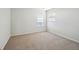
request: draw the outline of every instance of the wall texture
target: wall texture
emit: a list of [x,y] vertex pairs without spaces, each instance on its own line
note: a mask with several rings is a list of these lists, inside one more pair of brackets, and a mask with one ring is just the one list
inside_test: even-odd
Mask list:
[[10,24],[11,26],[10,21],[10,9],[8,8],[0,8],[0,49],[3,49],[10,37]]
[[[59,8],[55,9],[51,9],[47,11],[47,30],[50,32],[58,34],[62,36],[67,37],[75,41],[79,42],[79,9],[77,8],[78,9],[74,8]],[[51,22],[50,20],[51,18]],[[52,22],[52,20],[53,20],[53,21]]]
[[[45,23],[46,23],[45,18],[46,17],[45,14],[45,10],[44,10],[40,8],[13,8],[11,9],[12,13],[11,15],[12,17],[12,36],[16,35],[20,35],[25,34],[36,32],[45,31],[46,30]],[[36,21],[37,21],[37,17],[43,17],[44,19],[44,26],[42,27],[37,26]]]

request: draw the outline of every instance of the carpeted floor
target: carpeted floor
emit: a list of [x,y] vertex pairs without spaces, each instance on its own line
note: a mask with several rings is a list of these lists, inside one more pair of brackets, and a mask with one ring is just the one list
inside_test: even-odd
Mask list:
[[11,37],[11,38],[8,42],[4,49],[7,50],[78,50],[79,48],[79,43],[77,43],[73,41],[69,40],[59,36],[46,32],[42,32],[38,33],[35,33],[31,34],[21,35],[13,37]]

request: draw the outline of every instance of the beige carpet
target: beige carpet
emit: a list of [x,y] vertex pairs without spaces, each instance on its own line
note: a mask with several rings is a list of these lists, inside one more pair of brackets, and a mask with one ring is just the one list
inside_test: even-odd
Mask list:
[[36,33],[23,35],[12,37],[8,42],[4,49],[7,50],[78,50],[79,48],[79,43],[74,42],[72,41],[59,36],[46,32],[39,32],[41,33]]

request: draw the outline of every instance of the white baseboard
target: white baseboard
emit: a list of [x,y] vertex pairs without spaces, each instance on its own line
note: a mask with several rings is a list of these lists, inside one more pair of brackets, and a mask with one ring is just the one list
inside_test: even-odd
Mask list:
[[4,50],[5,47],[7,43],[11,36],[9,36],[5,43],[0,49],[3,50]]
[[62,37],[73,41],[79,43],[79,40],[74,39],[64,35],[56,32],[48,32],[54,34],[55,34]]
[[38,32],[34,32],[24,33],[12,35],[10,36],[13,37],[23,35],[29,34],[38,33],[43,32],[47,32],[45,31],[36,31]]

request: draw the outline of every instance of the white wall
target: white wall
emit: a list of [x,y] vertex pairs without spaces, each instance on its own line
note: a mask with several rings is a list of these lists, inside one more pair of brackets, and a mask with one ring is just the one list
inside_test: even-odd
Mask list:
[[[16,35],[20,35],[25,34],[36,32],[45,31],[46,30],[45,23],[46,22],[45,19],[45,11],[43,9],[39,8],[13,8],[11,9],[12,13],[12,36]],[[37,19],[37,17],[41,17],[41,15],[44,19],[44,27],[37,27],[36,21]]]
[[[57,9],[51,9],[47,11],[47,19],[48,23],[47,21],[48,25],[47,23],[48,29],[48,31],[54,33],[55,33],[62,36],[69,38],[75,41],[78,41],[79,43],[79,9],[77,8],[78,9],[72,8],[59,8]],[[49,19],[51,17],[52,17],[56,19],[56,21],[54,21],[50,22]],[[53,14],[55,11],[56,15],[54,17]]]
[[0,8],[0,49],[3,49],[10,37],[10,9],[8,8]]

